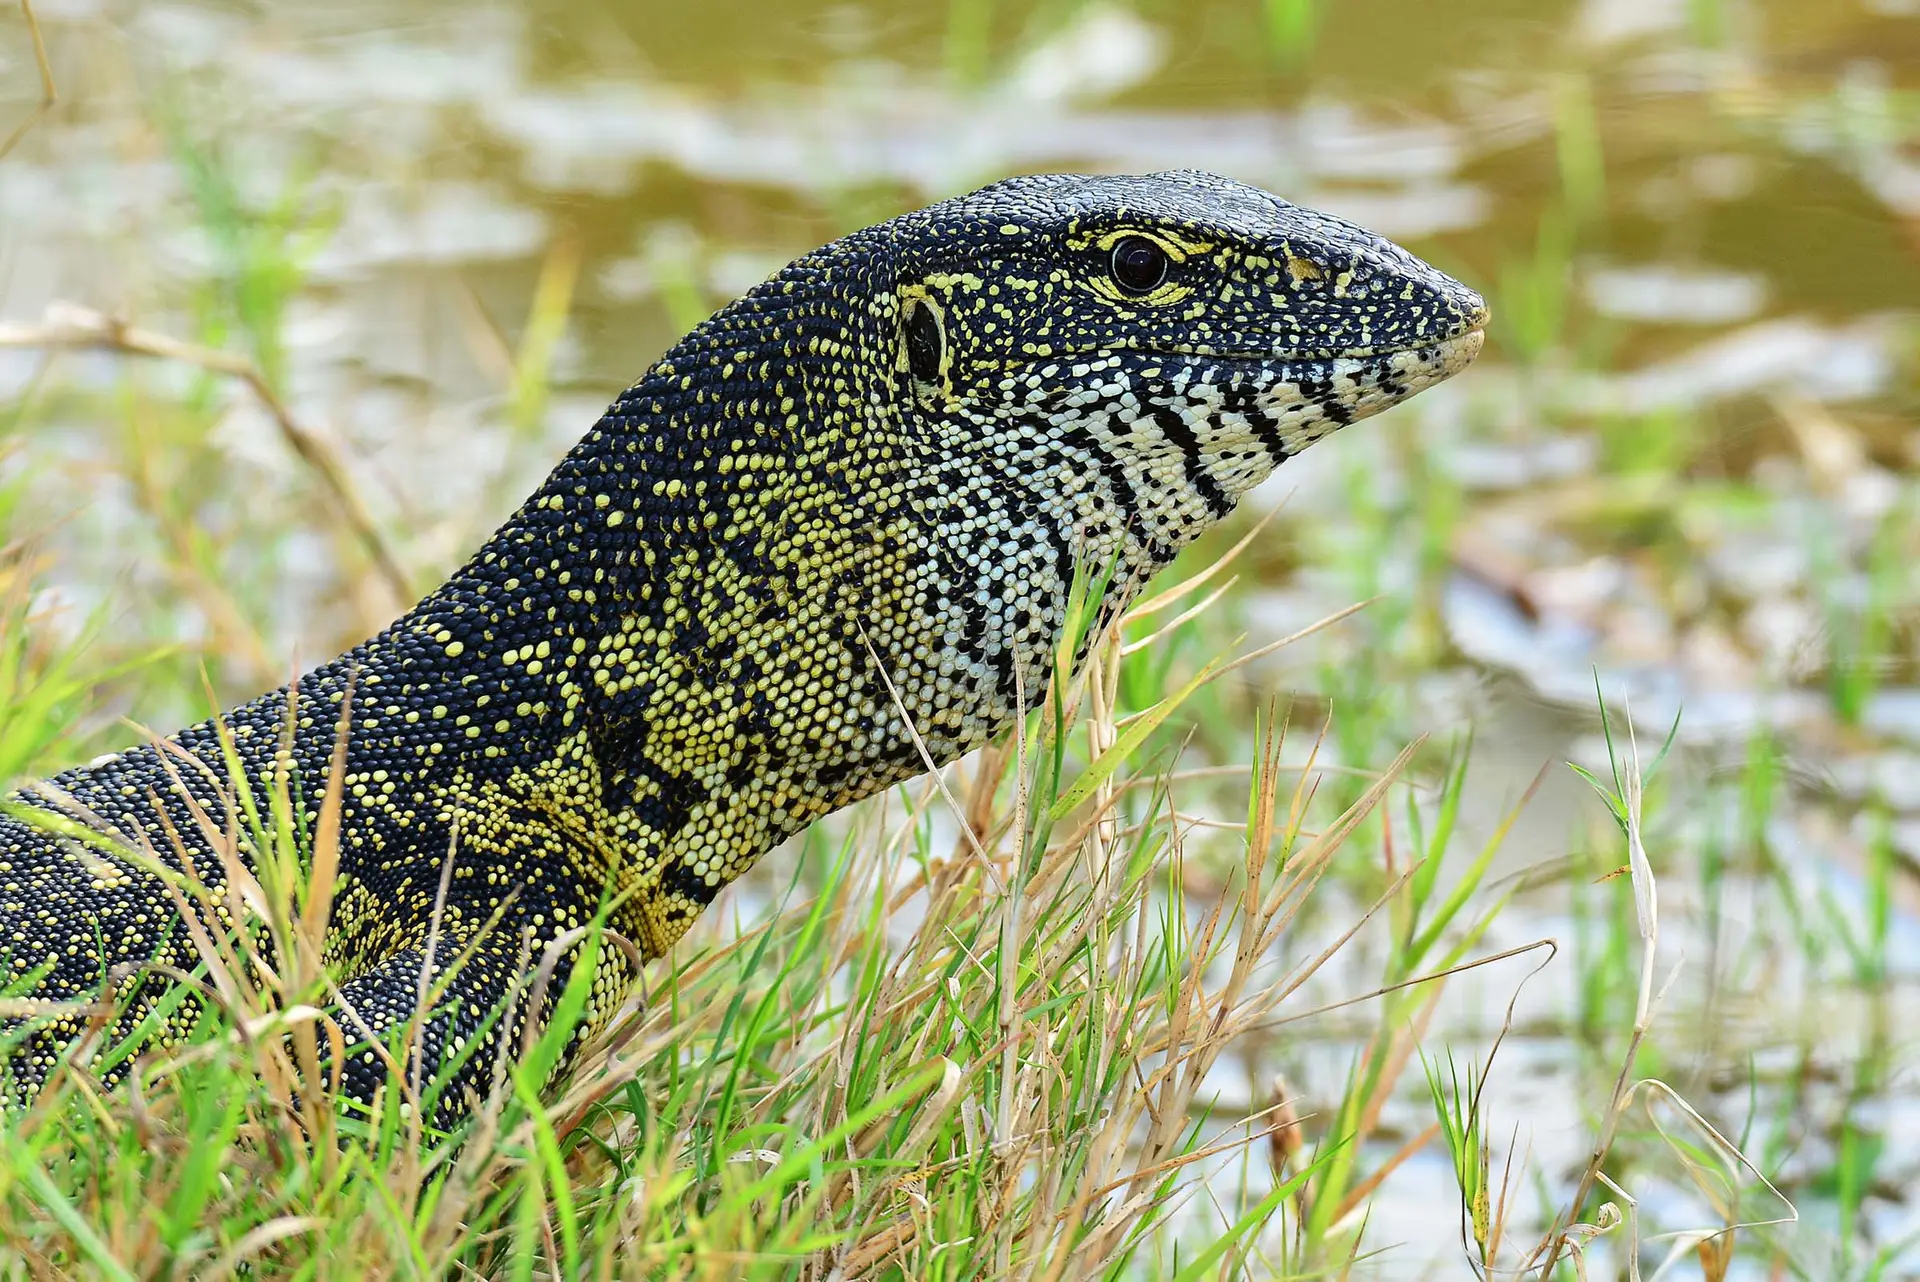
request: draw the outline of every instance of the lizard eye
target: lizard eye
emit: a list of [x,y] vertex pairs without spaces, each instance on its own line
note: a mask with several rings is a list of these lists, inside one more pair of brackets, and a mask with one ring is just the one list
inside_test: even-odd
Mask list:
[[933,382],[939,378],[944,344],[941,324],[932,307],[916,299],[908,304],[908,311],[903,323],[903,334],[909,370],[913,378],[922,382]]
[[1158,287],[1166,278],[1170,265],[1166,251],[1151,239],[1139,236],[1127,236],[1113,245],[1110,267],[1112,276],[1121,289],[1131,294],[1146,294]]

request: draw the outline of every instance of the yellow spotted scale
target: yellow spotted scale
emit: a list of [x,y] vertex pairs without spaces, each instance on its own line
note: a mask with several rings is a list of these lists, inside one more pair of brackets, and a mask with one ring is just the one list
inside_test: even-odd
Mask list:
[[[1224,178],[1187,171],[1123,177],[1015,177],[855,233],[801,258],[697,327],[619,397],[532,497],[465,566],[390,628],[298,681],[290,767],[310,822],[326,789],[342,698],[352,691],[328,962],[341,980],[343,1028],[382,1034],[412,1022],[424,967],[446,995],[423,1025],[426,1069],[464,1056],[439,1118],[457,1121],[508,1031],[517,1048],[530,956],[600,913],[646,957],[660,956],[759,855],[825,814],[924,770],[923,750],[944,764],[997,735],[1045,680],[1076,566],[1116,566],[1103,608],[1112,611],[1290,455],[1459,371],[1479,352],[1487,310],[1475,293],[1372,233]],[[0,934],[18,997],[88,999],[114,976],[133,1021],[163,991],[152,962],[191,972],[199,961],[162,881],[19,819],[0,819]],[[193,811],[224,821],[230,787],[215,722],[61,774],[16,802],[63,812],[218,886],[223,874]],[[256,794],[269,788],[290,700],[285,688],[230,711],[221,719]],[[82,1030],[87,1014],[8,1019],[11,1095],[29,1095]],[[612,1012],[635,977],[624,953],[603,952],[581,1037]],[[366,1100],[384,1078],[383,1058],[361,1043],[342,1066],[347,1093]],[[433,958],[425,956],[449,849],[451,864]],[[190,1007],[154,1036],[179,1037]]]

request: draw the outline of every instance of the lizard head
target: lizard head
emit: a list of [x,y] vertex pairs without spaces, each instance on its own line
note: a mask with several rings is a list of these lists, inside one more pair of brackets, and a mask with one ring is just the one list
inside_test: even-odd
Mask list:
[[1284,460],[1339,427],[1378,412],[1463,369],[1480,350],[1488,309],[1476,293],[1372,232],[1245,185],[1199,171],[1138,176],[1047,175],[1007,180],[888,223],[896,279],[875,301],[882,320],[896,327],[893,399],[915,435],[990,453],[1012,452],[1011,467],[1035,472],[1037,459],[1071,459],[1131,491],[1130,524],[1162,552],[1178,548]]

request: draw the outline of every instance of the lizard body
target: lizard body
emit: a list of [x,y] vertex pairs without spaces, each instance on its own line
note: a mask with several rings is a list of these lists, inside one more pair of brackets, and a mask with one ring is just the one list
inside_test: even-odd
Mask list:
[[[351,697],[337,879],[326,951],[347,1005],[377,1033],[411,1019],[443,869],[453,851],[432,967],[469,952],[425,1038],[430,1061],[472,1036],[541,948],[610,906],[608,924],[656,957],[759,855],[817,818],[926,768],[900,707],[937,763],[977,748],[1012,722],[1017,692],[1043,688],[1076,565],[1114,565],[1107,609],[1124,600],[1283,461],[1323,435],[1452,375],[1479,351],[1486,308],[1471,291],[1365,230],[1212,175],[1179,172],[1139,177],[1044,176],[1009,180],[850,235],[793,263],[691,332],[618,399],[540,488],[461,570],[386,631],[296,682],[290,766],[311,817],[325,787],[342,700]],[[61,1000],[96,992],[113,966],[196,965],[173,902],[154,875],[87,855],[32,823],[0,818],[0,941],[16,978],[43,969],[32,994]],[[27,804],[68,811],[170,864],[221,886],[195,808],[223,823],[230,802],[216,722],[56,776],[57,802],[29,793]],[[271,780],[290,703],[282,688],[223,717],[240,768],[257,788]],[[39,1022],[12,1056],[13,1077],[31,1088],[81,1030],[75,1014]],[[633,974],[612,954],[595,975],[588,1027],[611,1012]],[[384,1073],[370,1049],[344,1066],[349,1092],[370,1097]]]

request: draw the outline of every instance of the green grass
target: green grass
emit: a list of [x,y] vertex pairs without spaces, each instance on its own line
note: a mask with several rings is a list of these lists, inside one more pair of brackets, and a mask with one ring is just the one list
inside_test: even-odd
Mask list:
[[[1459,743],[1413,788],[1419,745],[1322,797],[1326,727],[1303,728],[1273,707],[1251,717],[1251,756],[1232,771],[1181,769],[1182,706],[1222,681],[1231,664],[1160,662],[1205,612],[1168,626],[1208,585],[1193,578],[1142,604],[1045,692],[1023,726],[943,787],[913,784],[806,839],[795,863],[774,870],[769,907],[732,930],[711,926],[649,973],[646,991],[554,1091],[539,1088],[578,1017],[582,970],[537,1044],[496,1072],[487,1106],[455,1135],[423,1128],[434,1086],[411,1078],[366,1117],[331,1108],[318,1049],[357,1041],[328,1011],[332,984],[318,945],[330,897],[332,789],[305,832],[280,780],[265,796],[233,792],[259,858],[239,929],[206,928],[196,984],[215,992],[189,1045],[161,1053],[88,1043],[31,1108],[0,1123],[0,1268],[123,1276],[501,1276],[785,1277],[836,1269],[850,1277],[1339,1275],[1357,1266],[1370,1197],[1439,1133],[1452,1151],[1482,1258],[1510,1264],[1552,1250],[1505,1221],[1519,1193],[1503,1184],[1494,1216],[1479,1068],[1461,1082],[1426,1075],[1442,1124],[1394,1143],[1375,1137],[1450,978],[1481,963],[1481,937],[1510,899],[1485,883],[1508,824],[1466,854],[1456,850],[1469,744]],[[1323,1113],[1276,1122],[1280,1107],[1222,1108],[1215,1074],[1257,1033],[1306,1032],[1329,1003],[1306,996],[1334,967],[1373,1029],[1361,1039],[1343,1090]],[[1359,844],[1379,839],[1389,862],[1345,920],[1317,909],[1324,887],[1369,861]],[[1203,858],[1191,817],[1210,800],[1237,794],[1239,817]],[[31,692],[0,711],[57,744],[59,719]],[[1353,940],[1375,927],[1387,940],[1371,979],[1342,961]],[[1619,774],[1610,795],[1625,832],[1637,831],[1637,774]],[[110,1092],[98,1074],[136,1053],[133,1082]],[[253,957],[265,939],[283,962],[266,983]],[[1634,1042],[1647,1031],[1645,972]]]
[[[282,779],[267,797],[233,792],[260,857],[244,898],[258,916],[225,933],[207,910],[199,983],[216,993],[190,1046],[141,1056],[126,1088],[107,1092],[97,1078],[132,1047],[87,1045],[26,1112],[7,1116],[0,1165],[0,1266],[211,1277],[245,1264],[257,1275],[449,1275],[783,1276],[806,1266],[930,1276],[1084,1276],[1173,1264],[1187,1277],[1279,1252],[1291,1271],[1351,1258],[1350,1214],[1379,1166],[1361,1147],[1384,1087],[1406,1062],[1399,1018],[1426,998],[1414,965],[1457,965],[1478,931],[1452,929],[1486,865],[1480,857],[1453,883],[1438,875],[1450,818],[1381,903],[1411,942],[1388,974],[1379,1045],[1311,1157],[1287,1174],[1245,1171],[1225,1204],[1187,1224],[1199,1166],[1263,1139],[1264,1115],[1216,1117],[1209,1073],[1248,1030],[1294,1017],[1295,997],[1337,950],[1276,970],[1270,952],[1305,910],[1356,826],[1393,796],[1406,754],[1317,832],[1308,827],[1315,773],[1285,767],[1287,726],[1263,714],[1245,779],[1238,874],[1197,918],[1182,891],[1188,858],[1177,812],[1187,793],[1139,733],[1180,701],[1124,714],[1116,699],[1123,660],[1117,631],[969,776],[959,797],[921,785],[864,808],[839,836],[815,832],[767,919],[678,951],[559,1091],[538,1091],[580,1008],[567,1000],[528,1055],[505,1066],[481,1115],[452,1137],[422,1128],[432,1089],[392,1092],[367,1119],[330,1112],[317,1049],[357,1040],[325,1012],[331,981],[320,958],[338,793],[329,787],[315,831],[300,831]],[[1311,1194],[1311,1209],[1294,1240],[1272,1232],[1290,1198]],[[252,956],[266,939],[281,962],[269,984]],[[965,818],[967,838],[935,844],[940,819]]]

